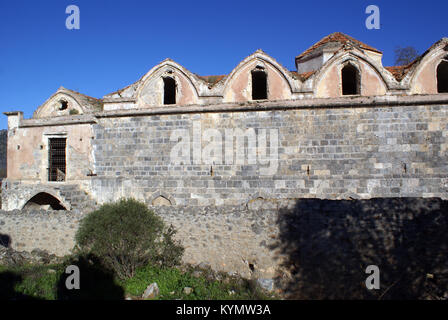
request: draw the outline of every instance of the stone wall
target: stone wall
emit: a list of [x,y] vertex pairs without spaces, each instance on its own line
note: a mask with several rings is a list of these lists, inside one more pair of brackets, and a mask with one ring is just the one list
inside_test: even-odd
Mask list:
[[[176,238],[181,241],[186,250],[183,259],[184,263],[199,264],[203,262],[209,264],[213,269],[229,272],[236,272],[249,278],[252,272],[251,268],[256,268],[258,274],[264,277],[272,278],[275,274],[276,264],[268,247],[269,243],[276,234],[275,222],[276,218],[276,210],[252,211],[244,207],[204,207],[200,209],[191,207],[173,207],[164,206],[151,208],[168,224],[172,224],[177,230]],[[86,215],[77,210],[65,211],[16,210],[12,211],[0,211],[0,238],[15,250],[30,252],[34,249],[41,249],[60,256],[70,253],[74,245],[74,237],[80,221]]]
[[[448,249],[448,201],[434,198],[378,198],[368,200],[345,200],[337,201],[313,199],[304,199],[297,202],[293,209],[280,209],[277,222],[279,235],[272,248],[285,258],[282,264],[290,276],[278,280],[294,299],[422,299],[448,299],[448,257],[446,253]],[[365,284],[370,273],[366,270],[371,264],[378,267],[380,278],[380,290],[367,290]]]
[[35,196],[40,193],[44,193],[50,197],[54,197],[60,204],[63,207],[68,210],[74,209],[81,210],[86,212],[92,209],[96,206],[96,202],[91,199],[87,191],[85,191],[85,181],[80,181],[79,184],[71,183],[54,183],[49,182],[45,183],[30,183],[12,180],[4,179],[2,181],[2,191],[1,195],[2,201],[2,210],[20,210]]
[[[158,195],[171,200],[171,205],[205,206],[210,205],[241,205],[260,197],[267,199],[288,199],[311,198],[336,199],[387,197],[446,197],[448,186],[448,167],[446,159],[448,127],[447,105],[408,105],[376,107],[361,107],[357,103],[357,107],[323,108],[299,108],[295,110],[169,114],[146,116],[100,116],[94,127],[93,151],[95,176],[91,181],[92,196],[100,203],[130,196],[152,203]],[[237,140],[228,148],[227,138],[233,134],[244,138],[244,147],[239,149]],[[256,137],[256,146],[248,143],[247,137]],[[230,149],[230,158],[226,153]]]
[[163,206],[159,207],[153,207],[154,211],[162,217],[166,223],[171,224],[178,230],[176,238],[180,240],[185,248],[183,262],[194,264],[207,263],[215,270],[237,273],[249,279],[255,271],[256,277],[273,278],[277,271],[278,261],[274,251],[270,249],[278,235],[277,220],[277,210],[264,206],[265,209],[251,210],[243,206],[197,207],[175,207]]
[[[195,264],[206,263],[216,270],[236,272],[245,277],[276,279],[278,284],[296,298],[339,298],[343,299],[360,298],[377,298],[388,288],[386,298],[448,298],[448,260],[446,253],[448,249],[448,201],[435,198],[378,198],[367,200],[330,200],[312,199],[269,201],[260,199],[250,202],[248,206],[195,207],[171,206],[151,207],[166,223],[174,225],[178,232],[176,236],[185,247],[184,262]],[[37,248],[61,255],[68,253],[74,244],[73,239],[78,224],[84,215],[75,210],[54,212],[36,211],[0,211],[0,239],[9,239],[12,249],[28,251]],[[378,266],[381,273],[381,291],[367,291],[364,282],[367,277],[365,270],[369,264]]]
[[74,245],[74,236],[78,227],[79,222],[83,215],[80,211],[75,210],[69,211],[54,211],[34,210],[26,211],[14,210],[12,211],[0,211],[0,235],[4,244],[18,251],[26,251],[30,252],[34,249],[46,250],[51,253],[61,256],[68,254]]

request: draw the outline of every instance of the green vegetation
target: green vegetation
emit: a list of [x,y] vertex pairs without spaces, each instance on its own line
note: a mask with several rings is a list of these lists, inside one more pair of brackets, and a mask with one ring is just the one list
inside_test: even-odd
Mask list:
[[8,267],[4,266],[0,266],[0,283],[3,283],[0,287],[0,299],[9,299],[13,298],[18,299],[39,299],[52,300],[57,299],[57,294],[56,285],[64,270],[61,265],[55,265],[39,266],[25,265],[27,266]]
[[78,245],[78,251],[82,254],[88,254],[93,256],[107,269],[113,272],[121,279],[126,279],[134,276],[137,268],[148,265],[170,267],[179,265],[181,260],[184,249],[173,238],[176,232],[172,226],[166,227],[163,220],[148,209],[146,205],[133,199],[123,199],[117,202],[104,205],[83,219],[76,235],[76,241]]
[[[182,271],[177,268],[160,268],[148,266],[138,270],[134,277],[126,281],[123,285],[127,294],[134,297],[140,297],[150,282],[157,282],[161,294],[156,299],[167,300],[173,299],[192,300],[250,300],[271,299],[275,297],[265,292],[257,285],[255,281],[227,275],[223,273],[215,275],[212,270],[207,270],[190,267],[186,270]],[[183,291],[186,287],[194,289],[189,295]]]
[[[76,236],[77,246],[73,255],[65,257],[58,265],[30,265],[0,266],[0,299],[47,299],[51,300],[96,299],[123,299],[127,297],[134,299],[141,299],[143,293],[150,284],[157,283],[160,292],[154,299],[217,299],[221,300],[232,299],[264,299],[273,298],[256,285],[256,281],[214,272],[209,268],[204,269],[180,264],[184,249],[174,239],[175,231],[172,226],[167,227],[161,218],[148,209],[145,204],[132,199],[123,199],[117,202],[104,205],[97,210],[89,214],[82,220]],[[66,289],[66,281],[71,274],[65,274],[68,265],[74,265],[79,268],[80,290],[70,290]]]
[[79,111],[76,109],[70,109],[69,114],[71,115],[75,115],[79,114]]
[[[123,299],[128,296],[134,299],[141,299],[142,294],[149,284],[156,282],[160,290],[160,294],[155,299],[162,300],[172,300],[176,299],[189,300],[243,300],[278,299],[278,297],[263,291],[254,281],[224,274],[214,274],[213,271],[189,267],[185,267],[183,271],[178,267],[169,267],[145,266],[138,269],[133,277],[125,280],[109,277],[97,267],[86,269],[86,262],[80,261],[76,262],[68,261],[58,265],[36,266],[29,265],[14,267],[0,266],[0,299],[36,299],[53,300],[58,299],[62,300],[75,299]],[[70,263],[76,263],[80,269],[80,290],[67,291],[64,287],[66,277],[65,268]],[[189,295],[184,292],[185,286],[193,289]]]

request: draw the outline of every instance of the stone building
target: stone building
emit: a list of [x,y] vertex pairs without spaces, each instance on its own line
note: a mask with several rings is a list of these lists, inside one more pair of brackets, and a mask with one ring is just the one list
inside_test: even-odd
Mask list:
[[[22,111],[8,112],[7,178],[2,181],[2,210],[0,214],[0,235],[7,235],[13,248],[29,251],[37,247],[62,256],[73,248],[75,230],[84,213],[100,204],[126,197],[133,197],[157,208],[156,212],[181,231],[177,234],[185,247],[184,261],[192,263],[207,262],[215,269],[271,278],[276,274],[278,262],[272,243],[281,229],[278,216],[279,209],[295,207],[297,202],[342,199],[400,198],[406,197],[447,199],[448,183],[448,38],[441,39],[413,62],[404,66],[382,67],[382,52],[341,33],[334,33],[324,38],[295,58],[296,71],[289,71],[260,49],[243,60],[228,75],[198,76],[172,60],[164,60],[131,85],[98,99],[61,87],[37,109],[31,119],[24,119]],[[66,209],[71,211],[37,211],[24,209]]]
[[[446,198],[447,168],[448,38],[438,41],[412,63],[404,66],[386,67],[382,66],[382,52],[345,34],[335,33],[325,37],[295,58],[296,71],[287,70],[268,54],[258,50],[240,62],[228,75],[198,76],[170,59],[163,60],[133,84],[98,99],[61,87],[35,111],[32,119],[24,119],[22,111],[4,113],[8,117],[7,178],[3,181],[2,199],[3,209],[10,210],[33,206],[70,209],[85,206],[93,206],[125,196],[132,196],[153,205],[163,204],[176,206],[243,205],[254,199],[290,199],[316,197],[329,199],[364,198],[398,196],[435,196]],[[227,140],[228,129],[235,138],[238,132],[244,137],[240,150]],[[179,145],[182,161],[173,162],[173,153]],[[231,157],[215,157],[221,147],[223,152],[230,148]],[[212,140],[214,153],[204,154]],[[264,143],[266,154],[259,154]],[[269,174],[262,173],[268,166],[271,170]],[[252,137],[256,140],[255,146],[249,142]],[[255,159],[249,158],[255,148]],[[237,160],[242,149],[245,154]]]

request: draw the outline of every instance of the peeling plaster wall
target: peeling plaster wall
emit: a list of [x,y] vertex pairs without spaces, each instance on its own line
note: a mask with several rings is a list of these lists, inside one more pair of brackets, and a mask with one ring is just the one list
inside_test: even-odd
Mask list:
[[[341,72],[342,64],[335,62],[321,76],[315,88],[315,97],[326,98],[342,97],[342,87]],[[379,74],[370,66],[362,60],[357,60],[356,65],[360,67],[361,87],[361,95],[364,96],[385,95],[387,91],[387,87]]]
[[267,74],[268,88],[268,99],[273,100],[280,100],[291,99],[291,89],[288,83],[282,74],[274,67],[268,63],[260,63],[257,59],[244,66],[233,75],[232,79],[230,79],[224,92],[224,102],[244,102],[252,100],[252,82],[251,71],[258,65],[264,66]]
[[181,105],[197,104],[198,102],[197,95],[194,87],[189,79],[177,69],[173,68],[168,68],[172,73],[167,73],[163,67],[161,70],[155,73],[148,79],[143,84],[137,99],[137,107],[152,106],[159,106],[163,105],[164,89],[163,77],[172,77],[176,82],[176,104]]
[[8,131],[8,137],[7,152],[8,156],[7,169],[7,174],[8,178],[19,180],[29,180],[40,181],[43,170],[42,165],[42,161],[43,153],[39,146],[42,144],[42,136],[43,128],[26,129],[14,129]]
[[[83,112],[82,108],[76,100],[68,95],[61,93],[57,94],[48,101],[36,112],[35,118],[45,118],[59,116],[66,116],[70,114],[70,110],[76,110],[77,114],[82,114]],[[64,110],[60,110],[60,100],[63,100],[67,102],[67,108]]]
[[67,159],[66,176],[66,181],[85,180],[88,173],[92,171],[93,157],[91,146],[91,140],[93,136],[92,127],[87,124],[81,124],[79,125],[53,126],[43,127],[17,128],[9,131],[8,136],[8,179],[39,182],[44,182],[48,181],[48,163],[49,137],[66,136],[67,140],[66,159]]
[[411,94],[433,94],[437,93],[437,68],[440,62],[442,57],[448,56],[448,52],[444,52],[442,56],[441,56],[440,52],[434,52],[431,56],[423,60],[415,73],[411,82]]

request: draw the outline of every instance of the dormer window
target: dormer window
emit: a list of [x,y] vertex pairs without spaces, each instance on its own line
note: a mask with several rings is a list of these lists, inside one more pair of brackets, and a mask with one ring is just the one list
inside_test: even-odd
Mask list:
[[360,78],[358,69],[354,66],[350,64],[348,64],[343,67],[341,71],[342,87],[342,95],[356,95],[360,94]]
[[164,79],[163,77],[164,87],[164,97],[163,104],[165,105],[176,104],[176,83],[174,79],[170,77],[165,77]]
[[438,93],[448,93],[448,56],[446,56],[440,63],[437,68],[437,87]]
[[257,67],[256,69],[251,72],[252,78],[252,100],[259,100],[266,99],[268,98],[267,91],[267,75],[264,69],[265,68]]

